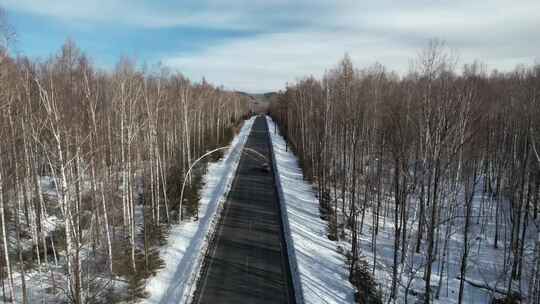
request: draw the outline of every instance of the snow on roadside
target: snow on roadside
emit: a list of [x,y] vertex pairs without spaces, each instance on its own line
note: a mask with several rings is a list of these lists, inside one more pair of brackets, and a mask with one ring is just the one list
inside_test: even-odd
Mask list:
[[231,186],[239,162],[242,149],[250,133],[254,118],[245,121],[240,133],[236,136],[222,159],[217,162],[209,164],[207,172],[203,179],[204,185],[201,191],[199,206],[199,221],[184,222],[179,225],[175,225],[170,231],[167,244],[160,249],[160,256],[165,264],[164,268],[158,272],[156,276],[149,279],[146,285],[149,297],[142,302],[150,304],[165,303],[186,303],[194,291],[194,285],[198,277],[200,268],[202,264],[210,236],[217,223],[222,205]]
[[281,204],[285,206],[286,212],[283,216],[288,222],[288,227],[285,227],[286,234],[290,234],[286,244],[295,249],[289,251],[291,263],[291,270],[296,293],[300,290],[303,303],[353,303],[355,290],[348,280],[347,271],[345,264],[345,257],[337,251],[338,243],[327,239],[327,223],[320,218],[319,205],[312,186],[304,179],[296,157],[290,150],[286,152],[286,144],[282,136],[275,133],[275,123],[267,116],[268,125],[272,142],[274,157],[274,162],[277,168],[277,181]]

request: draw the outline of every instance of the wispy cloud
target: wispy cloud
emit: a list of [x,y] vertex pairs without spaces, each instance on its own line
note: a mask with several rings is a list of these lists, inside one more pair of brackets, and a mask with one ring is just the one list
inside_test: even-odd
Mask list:
[[222,45],[210,48],[201,53],[174,57],[165,60],[166,64],[177,68],[195,78],[207,77],[211,81],[224,84],[228,88],[232,88],[244,90],[251,92],[263,92],[283,88],[286,82],[290,82],[307,75],[315,75],[320,76],[326,69],[331,67],[348,51],[357,65],[370,65],[377,61],[387,63],[401,70],[406,70],[408,66],[408,60],[402,61],[404,54],[414,55],[415,49],[402,46],[372,35],[360,35],[355,32],[332,32],[301,31],[297,32],[262,35],[252,38],[235,40]]
[[0,5],[14,11],[29,13],[74,21],[87,22],[104,22],[153,28],[157,28],[181,26],[190,26],[239,30],[243,29],[251,31],[258,30],[278,29],[285,27],[304,25],[312,22],[312,16],[332,6],[327,3],[319,0],[311,1],[304,0],[292,1],[279,0],[275,1],[258,1],[236,0],[227,1],[207,0],[186,0],[182,1],[168,0],[155,1],[151,0],[103,0],[83,1],[61,0],[50,1],[36,0],[0,0]]
[[21,12],[57,18],[69,21],[86,22],[92,23],[94,22],[119,23],[125,25],[130,25],[144,27],[168,27],[181,25],[202,23],[206,20],[214,20],[215,24],[221,23],[226,24],[229,22],[228,17],[222,17],[203,12],[192,12],[188,10],[177,10],[150,6],[150,2],[117,0],[72,1],[66,0],[51,1],[27,0],[1,0],[0,5],[17,12]]
[[[522,0],[515,2],[504,0],[469,1],[461,0],[362,1],[352,0],[329,1],[325,0],[228,0],[187,0],[183,1],[167,0],[99,0],[74,3],[70,0],[43,1],[37,0],[0,0],[0,5],[13,11],[49,17],[76,23],[123,25],[136,33],[141,28],[162,31],[178,28],[200,29],[203,37],[203,29],[240,31],[247,34],[229,36],[225,39],[198,39],[199,46],[191,51],[170,47],[171,43],[154,43],[147,39],[140,47],[159,54],[164,62],[196,79],[205,76],[212,81],[230,88],[252,91],[276,90],[284,87],[285,82],[310,74],[319,75],[332,66],[347,52],[358,66],[368,66],[377,61],[398,72],[406,72],[410,61],[430,38],[437,37],[447,41],[448,45],[457,49],[463,62],[481,59],[491,68],[510,69],[517,63],[532,63],[540,53],[540,2],[536,0]],[[167,32],[167,35],[155,35],[156,39],[182,39],[182,32]]]
[[533,37],[540,37],[540,1],[523,1],[520,6],[504,1],[484,1],[480,4],[468,4],[464,1],[411,1],[395,3],[390,1],[372,2],[345,2],[339,2],[333,8],[313,17],[318,23],[285,33],[273,33],[245,39],[239,39],[211,47],[200,53],[172,57],[166,60],[168,64],[197,77],[206,76],[231,88],[239,88],[249,91],[263,91],[283,88],[286,81],[293,81],[298,77],[309,75],[319,75],[332,66],[348,51],[357,66],[366,67],[378,61],[401,74],[409,70],[409,63],[430,38],[437,37],[446,40],[449,46],[457,49],[462,63],[479,59],[487,63],[490,68],[509,70],[519,63],[533,63],[540,50],[540,40]]

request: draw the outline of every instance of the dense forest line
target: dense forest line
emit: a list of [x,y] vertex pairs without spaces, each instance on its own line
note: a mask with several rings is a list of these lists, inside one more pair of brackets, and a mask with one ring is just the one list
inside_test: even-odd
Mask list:
[[[453,299],[464,304],[465,284],[475,284],[492,294],[492,299],[503,298],[506,304],[521,299],[533,304],[540,302],[540,66],[518,66],[511,72],[489,71],[480,61],[458,67],[456,58],[443,42],[434,39],[413,61],[408,75],[399,76],[379,64],[363,69],[355,69],[348,55],[321,78],[308,77],[290,85],[274,99],[270,111],[291,147],[299,157],[305,176],[316,184],[321,210],[329,224],[329,238],[349,243],[349,280],[361,290],[382,290],[386,300],[393,302],[407,301],[413,286],[423,294],[423,302],[429,303],[440,296],[444,285],[454,282],[459,287]],[[474,263],[470,257],[478,244],[479,251],[490,246],[498,255],[487,255],[478,261],[501,261],[495,278],[481,283],[468,279]],[[391,262],[385,271],[379,261],[386,252],[377,252],[383,225],[390,231]],[[455,277],[451,277],[448,255],[457,256]],[[372,282],[373,277],[379,270],[388,272],[387,280]],[[360,237],[367,240],[361,248]],[[372,257],[369,264],[364,255]]]
[[200,179],[194,174],[186,203],[179,199],[184,174],[192,161],[210,149],[228,144],[248,110],[247,97],[211,85],[204,81],[195,84],[180,74],[162,67],[140,68],[130,59],[122,58],[112,71],[101,71],[94,66],[89,58],[69,39],[58,53],[45,60],[10,56],[6,47],[0,49],[0,202],[1,238],[0,268],[3,300],[24,303],[42,301],[49,302],[66,301],[72,303],[114,302],[144,296],[143,279],[160,267],[157,249],[163,242],[169,225],[196,216],[197,189]]

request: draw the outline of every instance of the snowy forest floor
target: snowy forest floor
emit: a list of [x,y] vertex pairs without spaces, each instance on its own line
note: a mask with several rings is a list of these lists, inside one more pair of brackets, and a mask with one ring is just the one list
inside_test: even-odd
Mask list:
[[[482,193],[483,184],[478,181],[472,204],[472,218],[468,238],[470,247],[464,289],[464,303],[490,303],[493,298],[502,298],[507,289],[511,268],[510,252],[508,250],[510,241],[511,213],[508,200],[501,200],[498,228],[499,238],[498,249],[494,248],[495,228],[495,204],[488,195]],[[434,299],[433,303],[457,303],[460,282],[459,277],[464,244],[465,210],[464,199],[458,197],[457,202],[441,205],[454,207],[441,208],[442,222],[437,228],[439,253],[433,265],[431,284],[434,292],[439,297]],[[394,252],[394,228],[393,199],[387,197],[383,200],[379,222],[379,233],[374,243],[373,234],[376,218],[373,208],[366,209],[362,232],[360,236],[361,252],[374,272],[375,278],[379,284],[384,299],[388,299],[391,287]],[[407,227],[408,235],[406,242],[406,251],[405,260],[398,270],[398,297],[395,303],[422,301],[425,285],[423,278],[426,261],[426,244],[422,243],[419,254],[415,252],[416,242],[418,234],[418,197],[411,197]],[[529,281],[534,261],[534,240],[536,236],[536,227],[531,222],[526,233],[527,244],[524,248],[524,256],[522,280],[518,282],[513,282],[513,289],[523,296],[527,294]],[[405,301],[405,289],[409,289],[409,297]],[[401,260],[401,251],[398,256]]]
[[[298,159],[286,144],[273,121],[267,117],[277,170],[276,174],[287,221],[289,236],[288,242],[296,288],[303,303],[353,303],[355,289],[348,280],[347,255],[350,251],[350,233],[343,217],[338,220],[338,226],[344,229],[337,242],[329,240],[329,223],[321,218],[315,185],[304,178]],[[148,304],[166,303],[187,303],[191,296],[210,236],[217,222],[223,202],[232,183],[242,149],[249,135],[254,118],[245,121],[240,133],[231,141],[231,147],[218,162],[210,162],[202,179],[202,188],[199,192],[199,220],[188,219],[180,224],[172,225],[167,234],[166,244],[159,248],[159,256],[163,264],[155,275],[146,280],[144,288],[149,296],[141,301]],[[464,303],[489,303],[494,298],[501,298],[508,287],[511,268],[511,254],[508,250],[510,244],[512,219],[510,202],[506,199],[499,199],[499,221],[495,221],[497,201],[488,193],[483,191],[483,179],[477,178],[472,206],[471,226],[468,234],[470,248],[464,293]],[[456,199],[447,194],[440,210],[441,222],[436,228],[438,254],[434,263],[431,282],[437,298],[432,303],[458,303],[459,278],[464,239],[464,223],[465,213],[464,200],[462,192]],[[378,223],[379,231],[375,239],[376,213],[376,200],[368,200],[359,235],[360,254],[367,263],[376,281],[384,303],[388,303],[391,288],[394,259],[394,203],[391,195],[382,195]],[[417,196],[411,195],[408,202],[406,250],[404,261],[398,268],[398,293],[394,303],[421,303],[425,287],[423,277],[426,264],[426,243],[422,242],[419,253],[415,252],[419,217]],[[26,286],[30,303],[56,303],[65,299],[64,292],[51,293],[52,283],[58,291],[66,286],[63,255],[58,254],[58,266],[49,264],[50,269],[27,266]],[[529,219],[523,251],[522,279],[512,283],[513,289],[525,297],[528,291],[534,260],[534,240],[538,236],[534,220]],[[89,258],[91,251],[83,246],[81,253],[84,260],[93,261],[82,266],[95,276],[91,281],[95,289],[122,291],[128,288],[129,282],[122,277],[107,278],[101,274],[107,262]],[[46,233],[56,236],[54,230],[63,225],[52,210],[44,221]],[[44,176],[41,182],[46,196],[52,199],[57,196],[52,179]],[[15,269],[13,278],[16,298],[21,300],[20,273]],[[32,248],[30,241],[22,243],[24,251],[31,254]],[[499,235],[499,248],[493,248],[496,228]],[[349,208],[338,201],[338,215]],[[135,209],[135,217],[140,216],[140,209]],[[450,189],[444,189],[443,193],[451,193]],[[10,234],[10,243],[16,242]],[[102,300],[110,295],[102,294]],[[337,197],[342,197],[338,190]]]
[[[89,245],[81,246],[81,259],[85,261],[81,267],[89,277],[86,281],[93,286],[84,286],[89,290],[97,290],[93,299],[85,299],[85,302],[124,303],[142,302],[147,303],[186,303],[192,292],[192,286],[197,278],[209,237],[217,221],[225,197],[231,185],[240,157],[242,149],[250,132],[254,117],[245,121],[240,131],[229,144],[229,148],[220,160],[198,165],[197,174],[207,171],[202,177],[201,188],[196,196],[199,200],[199,219],[188,218],[179,224],[173,224],[168,228],[162,227],[163,233],[154,236],[167,239],[156,241],[164,246],[157,247],[159,256],[153,256],[157,269],[154,276],[142,280],[142,294],[135,296],[128,295],[128,288],[139,288],[130,285],[140,280],[141,276],[130,274],[122,275],[121,270],[111,277],[107,273],[107,261],[95,258]],[[42,263],[42,268],[30,263],[25,266],[25,284],[29,303],[65,303],[68,295],[64,253],[58,251],[55,255],[56,263]],[[59,196],[53,178],[45,176],[40,179],[43,193],[49,203],[47,215],[43,220],[44,229],[49,239],[63,239],[63,222],[59,219],[57,201]],[[18,267],[14,267],[13,280],[15,303],[22,303],[21,275]],[[33,254],[32,239],[26,236],[21,243],[24,256]],[[143,252],[143,227],[137,225],[137,250]],[[143,223],[142,206],[137,203],[134,215],[137,223]],[[2,272],[3,293],[7,293],[7,280]],[[90,191],[89,180],[83,182],[84,191]],[[114,260],[115,266],[121,269],[123,262]],[[9,234],[9,243],[16,244],[14,236]],[[20,221],[24,221],[22,210],[19,215]],[[138,195],[142,195],[143,189],[137,188]],[[122,237],[118,232],[114,242]],[[141,295],[146,295],[146,298],[137,300]],[[114,246],[113,250],[125,250]],[[138,188],[142,182],[137,179]],[[91,232],[84,230],[85,236]],[[194,175],[194,181],[200,177]],[[50,253],[49,260],[54,260]],[[4,302],[0,296],[0,304]]]
[[[272,120],[268,118],[281,184],[284,194],[297,263],[299,279],[305,303],[353,303],[354,287],[348,282],[347,255],[350,251],[351,235],[344,218],[338,218],[338,225],[342,231],[337,242],[330,241],[327,237],[329,229],[328,222],[320,219],[319,204],[315,193],[316,185],[310,183],[304,178],[297,159],[291,151],[286,149],[286,144]],[[512,217],[510,202],[506,199],[500,199],[498,221],[496,221],[496,200],[484,190],[482,178],[477,179],[473,198],[471,224],[468,235],[469,255],[467,264],[463,303],[489,303],[495,298],[502,298],[508,287],[511,268],[510,238]],[[433,303],[457,303],[460,281],[459,277],[464,244],[465,201],[462,190],[457,197],[446,195],[440,209],[441,220],[436,229],[436,245],[438,253],[432,267],[431,280]],[[366,261],[375,280],[384,303],[388,303],[392,284],[392,273],[394,262],[394,213],[393,196],[382,196],[379,215],[378,234],[374,237],[376,219],[374,198],[369,200],[362,221],[359,238],[361,259]],[[425,239],[421,244],[419,253],[415,253],[419,215],[418,211],[419,197],[410,196],[407,220],[407,233],[404,262],[398,265],[398,277],[397,296],[392,303],[423,303],[425,288],[424,274],[427,246]],[[530,219],[525,235],[526,243],[523,249],[523,263],[521,280],[512,282],[512,289],[525,298],[528,292],[534,262],[534,241],[537,236],[534,220]],[[338,201],[339,216],[345,213],[342,209],[348,210],[348,206]],[[494,247],[496,225],[498,230],[498,248]],[[342,197],[338,189],[337,197]],[[403,254],[399,251],[398,259]]]
[[278,177],[278,188],[280,185],[284,200],[281,202],[285,207],[288,221],[290,237],[287,243],[293,247],[291,261],[296,261],[296,265],[291,267],[296,285],[296,290],[300,289],[303,300],[305,304],[316,303],[353,303],[355,289],[349,282],[345,256],[338,252],[338,247],[348,244],[335,242],[328,239],[327,222],[320,218],[319,204],[312,185],[303,178],[303,174],[296,157],[291,150],[286,148],[286,143],[271,119],[267,117],[273,148]]
[[240,133],[234,138],[223,158],[215,163],[210,163],[206,173],[203,178],[204,185],[200,192],[199,211],[199,220],[185,221],[178,225],[174,225],[169,234],[167,244],[160,249],[160,257],[164,262],[164,266],[155,276],[150,278],[146,284],[146,289],[150,296],[142,302],[150,304],[165,303],[187,303],[192,295],[209,239],[217,222],[223,202],[231,186],[243,147],[249,135],[255,117],[245,121]]

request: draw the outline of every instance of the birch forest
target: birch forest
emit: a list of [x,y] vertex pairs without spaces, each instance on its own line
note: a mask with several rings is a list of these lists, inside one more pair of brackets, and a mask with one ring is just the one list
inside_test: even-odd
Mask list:
[[349,281],[359,288],[361,297],[376,295],[386,303],[406,303],[412,293],[423,303],[431,303],[443,295],[456,299],[456,303],[472,303],[464,299],[464,291],[469,285],[492,296],[493,303],[540,303],[540,66],[518,66],[511,72],[488,71],[482,62],[460,65],[455,55],[442,41],[434,39],[411,62],[410,72],[402,77],[377,64],[363,69],[356,69],[348,55],[320,78],[307,77],[292,84],[274,98],[270,112],[292,149],[298,156],[306,178],[316,186],[322,216],[328,221],[328,237],[341,243],[348,258]]
[[[86,1],[0,0],[0,47],[0,303],[51,303],[84,304],[117,303],[164,304],[168,303],[415,304],[540,304],[540,68],[538,35],[540,6],[538,0],[521,2],[413,1],[405,3],[382,1]],[[325,71],[316,69],[341,58]],[[25,32],[18,37],[10,22]],[[464,62],[452,43],[463,51]],[[357,65],[378,60],[384,62],[361,66]]]
[[[9,56],[6,43],[0,51],[0,198],[1,243],[0,264],[1,297],[6,302],[29,303],[29,293],[47,291],[48,299],[41,295],[31,297],[42,302],[97,303],[131,302],[144,295],[143,279],[161,267],[157,248],[165,241],[169,225],[197,215],[197,191],[201,174],[192,173],[183,203],[179,195],[185,173],[192,161],[211,149],[227,145],[247,110],[246,97],[213,86],[204,81],[195,84],[180,74],[161,66],[145,68],[128,58],[120,59],[112,72],[98,70],[89,58],[70,39],[56,53],[45,60]],[[120,294],[114,290],[127,290]]]

